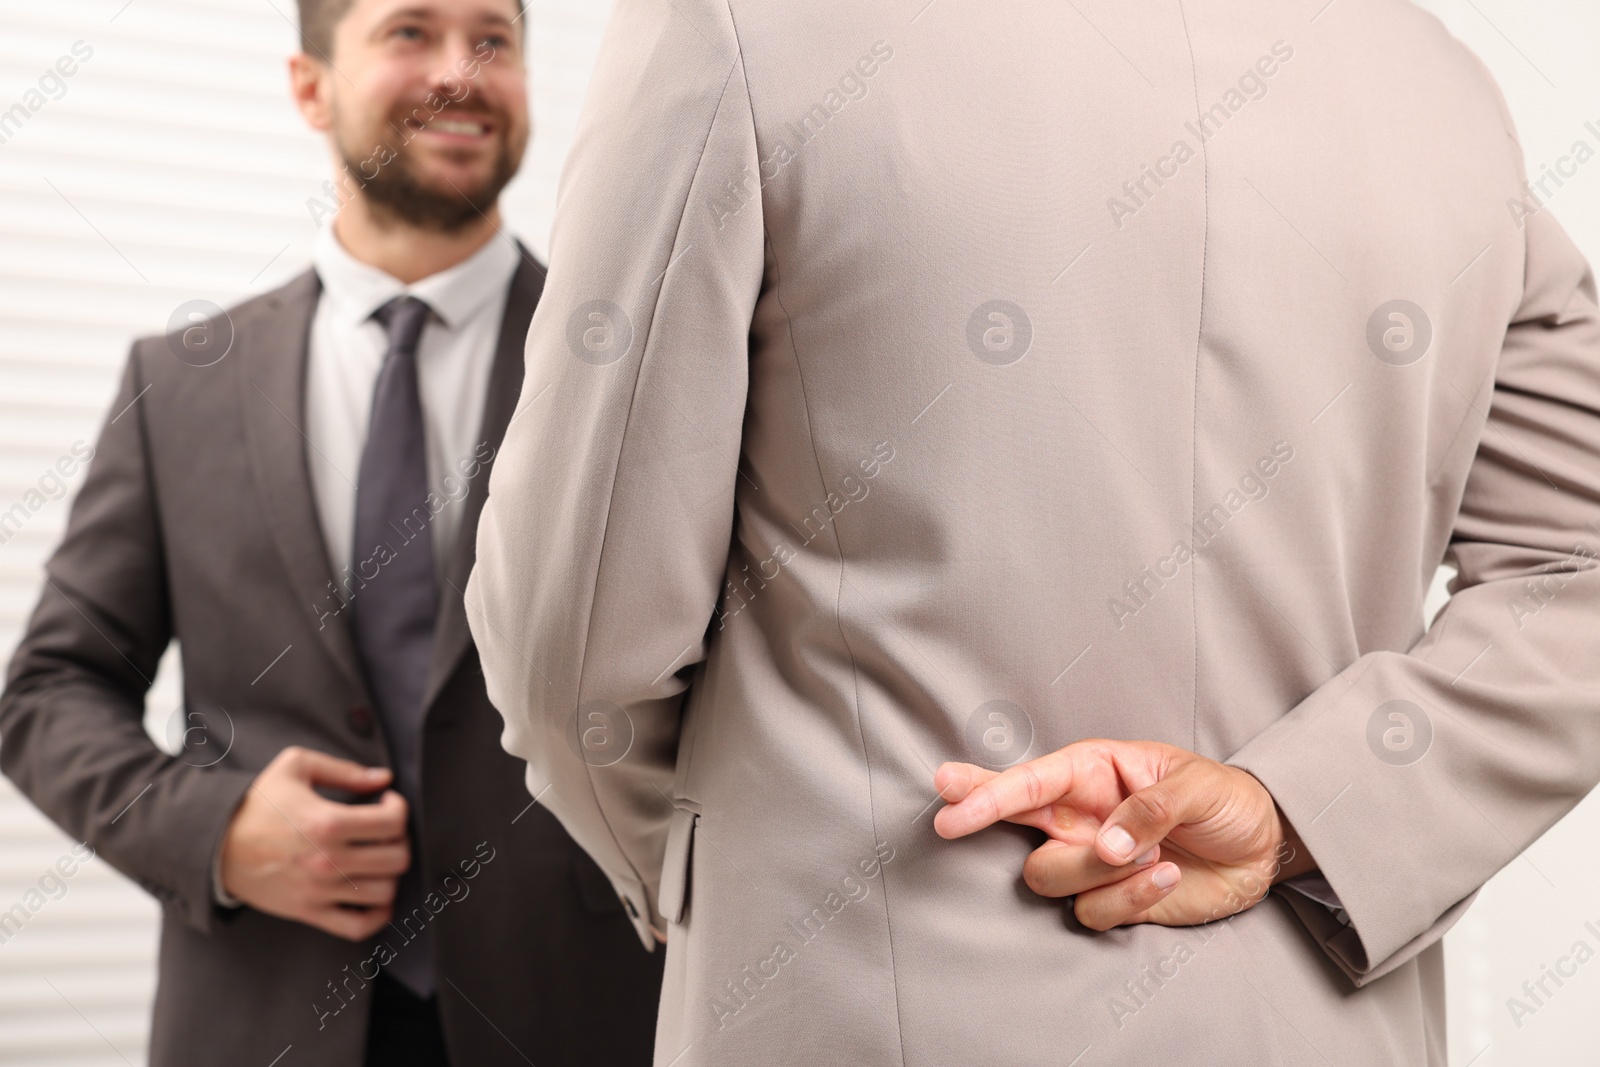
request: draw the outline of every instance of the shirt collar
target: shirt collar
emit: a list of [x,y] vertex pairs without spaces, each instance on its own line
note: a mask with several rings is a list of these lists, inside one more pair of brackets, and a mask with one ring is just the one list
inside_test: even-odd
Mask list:
[[313,265],[321,281],[325,299],[341,323],[355,328],[368,320],[382,306],[398,296],[408,294],[422,299],[448,328],[455,329],[491,301],[492,297],[510,285],[521,255],[509,237],[498,234],[465,261],[408,286],[382,270],[356,259],[338,240],[332,224],[320,227],[313,246]]

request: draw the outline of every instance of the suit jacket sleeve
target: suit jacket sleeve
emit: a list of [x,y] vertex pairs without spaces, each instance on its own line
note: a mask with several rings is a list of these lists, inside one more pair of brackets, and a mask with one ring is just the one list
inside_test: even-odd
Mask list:
[[213,918],[213,862],[228,822],[253,777],[241,771],[195,767],[161,751],[142,728],[144,698],[172,632],[162,540],[144,429],[140,349],[136,345],[71,515],[65,538],[46,566],[46,585],[10,667],[0,706],[0,769],[56,823],[204,932]]
[[746,395],[749,326],[763,275],[763,228],[753,121],[733,24],[726,7],[711,1],[621,0],[608,27],[575,143],[564,169],[546,288],[530,330],[523,394],[495,465],[477,540],[477,562],[465,599],[492,700],[505,717],[504,748],[528,762],[528,786],[608,874],[649,946],[647,921],[664,929],[659,896],[683,700],[705,641],[726,572]]
[[1345,910],[1350,924],[1342,927],[1325,908],[1296,893],[1285,896],[1300,918],[1357,986],[1381,977],[1439,939],[1466,908],[1477,889],[1571,809],[1600,780],[1600,658],[1595,652],[1600,595],[1600,319],[1593,276],[1583,257],[1547,210],[1525,219],[1525,281],[1521,304],[1507,328],[1489,399],[1470,398],[1486,421],[1461,499],[1446,559],[1458,569],[1449,603],[1413,649],[1368,652],[1246,745],[1228,761],[1260,777],[1299,832]]

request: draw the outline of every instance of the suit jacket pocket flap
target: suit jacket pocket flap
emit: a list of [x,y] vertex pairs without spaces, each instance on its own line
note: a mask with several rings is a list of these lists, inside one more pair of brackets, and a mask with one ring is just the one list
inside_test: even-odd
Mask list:
[[663,918],[671,924],[681,923],[687,901],[694,829],[699,819],[698,815],[678,808],[674,813],[665,847],[659,905]]

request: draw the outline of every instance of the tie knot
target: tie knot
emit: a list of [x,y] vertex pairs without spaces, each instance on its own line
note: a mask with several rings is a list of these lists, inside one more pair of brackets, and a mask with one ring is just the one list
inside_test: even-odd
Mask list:
[[414,356],[420,336],[431,310],[427,304],[418,298],[408,295],[395,298],[378,309],[373,316],[383,325],[388,335],[391,351],[401,352]]

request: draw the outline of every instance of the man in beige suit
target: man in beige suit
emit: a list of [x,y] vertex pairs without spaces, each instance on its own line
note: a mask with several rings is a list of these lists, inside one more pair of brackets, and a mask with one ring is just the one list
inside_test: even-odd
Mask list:
[[[668,953],[656,1065],[1431,1064],[1446,1063],[1441,938],[1484,882],[1572,807],[1600,777],[1597,547],[1600,543],[1600,317],[1587,264],[1525,185],[1521,155],[1496,86],[1434,18],[1399,0],[1080,2],[619,0],[564,182],[546,293],[532,324],[521,406],[494,473],[467,605],[509,751],[529,761],[528,786],[587,848]],[[1453,600],[1428,627],[1423,598],[1441,560],[1457,567]]]

